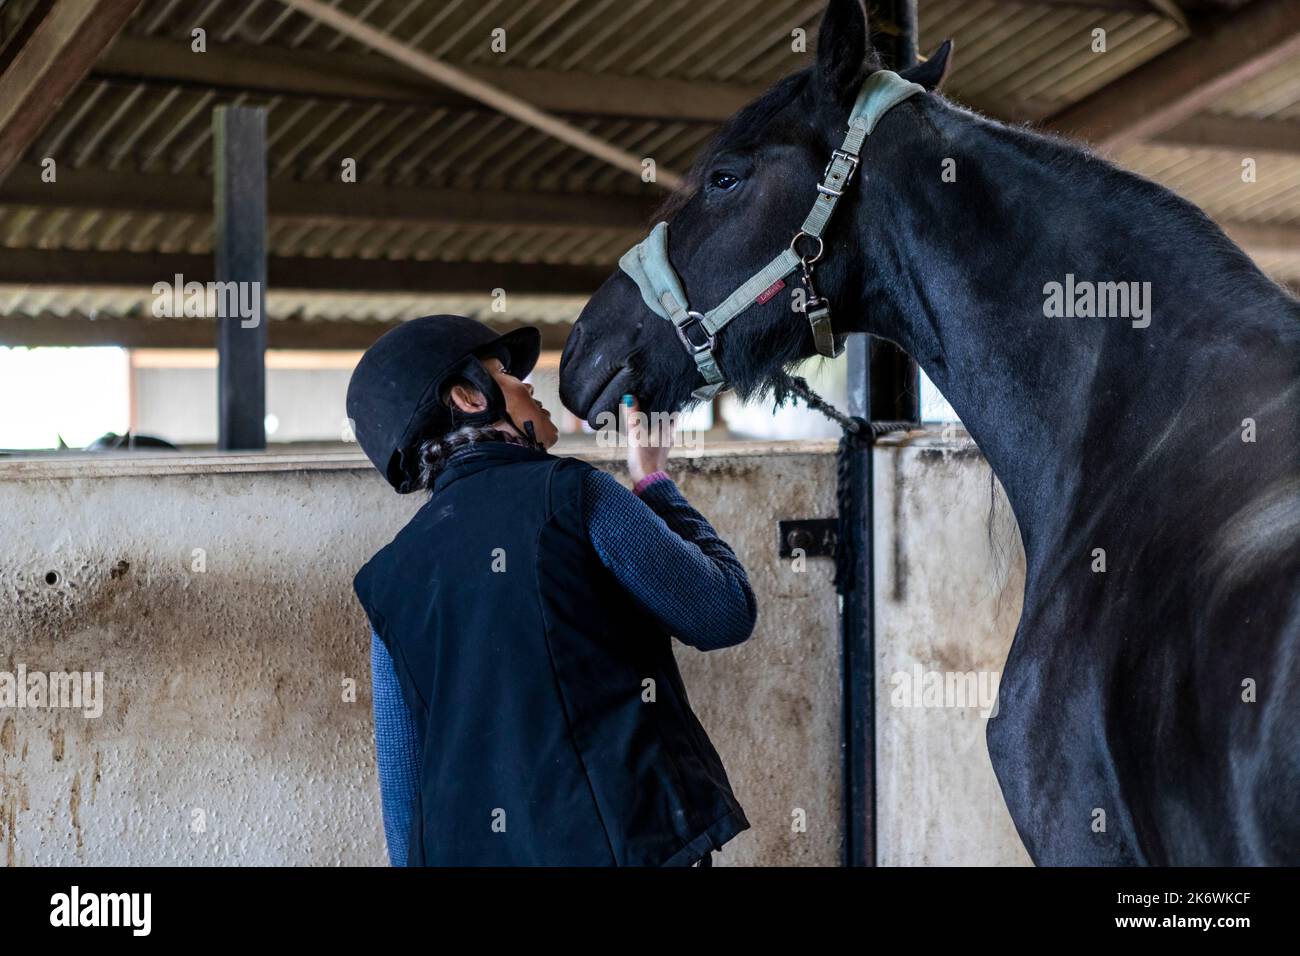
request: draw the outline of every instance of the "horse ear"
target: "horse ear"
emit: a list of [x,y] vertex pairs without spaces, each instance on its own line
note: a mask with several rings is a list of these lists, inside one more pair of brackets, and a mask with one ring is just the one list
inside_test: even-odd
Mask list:
[[822,88],[833,100],[838,101],[855,96],[865,74],[869,50],[867,14],[862,0],[829,0],[819,28],[816,56],[816,67]]
[[927,90],[932,91],[939,87],[946,78],[951,68],[950,55],[953,48],[953,41],[947,38],[929,58],[899,73],[904,79],[921,84]]

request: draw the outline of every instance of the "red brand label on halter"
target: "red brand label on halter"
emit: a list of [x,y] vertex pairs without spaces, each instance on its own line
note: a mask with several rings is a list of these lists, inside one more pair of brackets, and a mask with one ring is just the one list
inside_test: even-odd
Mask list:
[[768,302],[779,292],[786,286],[782,278],[778,280],[757,296],[755,302],[760,305]]

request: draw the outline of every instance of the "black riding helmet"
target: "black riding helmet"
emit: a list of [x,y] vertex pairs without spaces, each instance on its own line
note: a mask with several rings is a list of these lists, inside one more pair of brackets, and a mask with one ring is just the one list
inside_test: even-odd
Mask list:
[[[422,443],[466,425],[486,425],[509,418],[502,392],[479,358],[498,357],[511,374],[521,379],[531,372],[540,354],[541,336],[536,328],[524,327],[500,335],[482,322],[460,315],[433,315],[410,320],[387,332],[366,351],[354,371],[347,390],[346,407],[356,440],[373,464],[399,493],[407,493],[418,487],[419,473],[418,448]],[[459,378],[467,381],[486,397],[487,409],[474,413],[465,413],[444,401],[445,391]]]

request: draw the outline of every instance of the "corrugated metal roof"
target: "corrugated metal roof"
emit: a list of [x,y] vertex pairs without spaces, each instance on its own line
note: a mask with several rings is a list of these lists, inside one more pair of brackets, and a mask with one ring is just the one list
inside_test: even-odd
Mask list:
[[[131,169],[153,174],[210,175],[212,167],[212,108],[225,104],[267,107],[268,174],[273,178],[309,182],[337,181],[343,158],[355,159],[367,182],[396,186],[534,190],[558,192],[615,192],[656,195],[656,188],[509,117],[481,109],[421,111],[407,106],[185,88],[97,79],[81,86],[27,155],[32,166],[47,156],[66,156],[73,168]],[[711,124],[584,117],[572,119],[582,128],[638,155],[653,155],[666,168],[684,168],[715,129]]]
[[[584,195],[657,197],[658,189],[503,115],[469,104],[452,107],[256,89],[234,76],[219,89],[189,82],[92,75],[68,99],[25,157],[30,165],[49,155],[76,169],[172,176],[211,175],[211,110],[219,104],[261,104],[268,108],[268,163],[272,180],[311,183],[337,182],[341,159],[355,158],[366,183],[410,189],[504,190]],[[763,86],[808,63],[811,53],[791,50],[791,30],[804,29],[811,49],[825,0],[341,0],[335,6],[435,57],[465,67],[505,67],[576,73],[596,84],[602,76]],[[1012,122],[1050,117],[1173,46],[1186,35],[1182,26],[1159,13],[1062,3],[1017,3],[998,0],[919,0],[920,46],[927,51],[949,36],[956,39],[955,66],[945,89],[953,99]],[[326,206],[319,216],[272,216],[269,241],[271,255],[608,266],[639,236],[635,230],[583,225],[457,226],[368,218],[331,219]],[[1133,147],[1118,158],[1122,164],[1162,182],[1222,219],[1272,225],[1300,222],[1300,155],[1258,156],[1257,182],[1242,183],[1239,153],[1161,143]],[[126,28],[129,37],[188,46],[195,27],[205,29],[210,51],[239,47],[381,58],[276,0],[145,0]],[[211,216],[198,211],[157,213],[0,205],[0,247],[206,253],[211,249]],[[568,114],[568,120],[636,155],[651,155],[665,168],[685,169],[716,127],[710,121]],[[1285,63],[1212,104],[1220,116],[1300,122],[1300,63]],[[140,300],[50,286],[45,309],[137,309]],[[429,295],[408,307],[400,296],[366,295],[358,308],[394,318],[436,310]],[[272,313],[317,308],[328,319],[347,297],[325,296],[271,305]],[[488,41],[497,26],[506,29],[507,51],[493,54]],[[1271,250],[1270,266],[1292,276],[1291,257]],[[2,298],[0,305],[26,313],[36,299]],[[1092,52],[1094,29],[1106,30],[1106,53]]]
[[[269,255],[341,258],[385,258],[448,262],[504,262],[585,265],[603,265],[613,262],[642,235],[636,230],[568,227],[431,226],[427,224],[364,219],[334,220],[322,218],[275,217],[268,228]],[[204,215],[94,211],[23,206],[0,206],[0,247],[207,254],[212,250],[212,216]]]
[[[333,5],[427,53],[452,63],[504,65],[626,75],[766,82],[792,69],[788,39],[793,28],[813,29],[825,7],[824,0],[497,0],[348,0]],[[370,50],[274,0],[257,0],[239,5],[208,0],[156,0],[145,5],[127,29],[134,34],[189,40],[191,29],[200,25],[221,42],[242,42],[281,47],[371,54]],[[497,27],[506,30],[507,50],[494,54],[488,42]]]
[[[944,88],[948,95],[1008,121],[1040,120],[1085,97],[1178,42],[1186,33],[1179,25],[1158,15],[1081,6],[1005,3],[1000,0],[921,0],[918,7],[921,47],[924,53],[950,37],[955,40],[954,67]],[[1093,29],[1105,30],[1106,52],[1093,52]]]
[[[508,117],[480,109],[423,111],[411,106],[196,89],[177,84],[129,83],[100,79],[81,86],[30,154],[34,158],[58,154],[69,145],[74,165],[211,174],[211,108],[225,103],[267,106],[270,175],[319,182],[335,178],[343,156],[364,163],[367,180],[394,185],[652,193],[642,182]],[[814,33],[824,0],[635,0],[595,0],[502,4],[467,0],[348,1],[340,7],[434,56],[459,65],[521,66],[582,73],[766,84],[809,63],[810,53],[791,51],[790,32],[798,27]],[[1054,113],[1177,42],[1182,28],[1156,15],[1070,6],[940,0],[920,5],[921,44],[928,49],[950,35],[958,42],[950,95],[1009,120],[1032,120]],[[374,54],[279,3],[222,4],[166,1],[146,3],[128,26],[129,34],[190,43],[190,30],[202,24],[211,43],[244,42],[276,47]],[[685,168],[713,131],[712,124],[574,117],[581,128],[670,168]],[[489,53],[489,33],[497,25],[508,30],[507,52]],[[1093,53],[1092,29],[1107,30],[1107,53]]]
[[[1265,224],[1300,224],[1300,155],[1271,154],[1248,157],[1240,150],[1189,148],[1172,145],[1143,144],[1124,150],[1118,158],[1120,164],[1161,183],[1198,205],[1216,220]],[[1243,181],[1243,158],[1254,159],[1254,182]]]
[[1300,121],[1300,59],[1281,63],[1257,77],[1244,83],[1237,89],[1215,101],[1210,108],[1211,113],[1278,121]]
[[1293,290],[1300,287],[1300,252],[1291,253],[1279,252],[1272,253],[1262,252],[1253,256],[1253,260],[1259,268],[1276,281],[1280,283],[1289,283]]
[[[387,293],[366,293],[362,294],[301,292],[267,289],[266,313],[272,321],[308,317],[322,321],[341,322],[402,321],[427,314],[450,313],[466,315],[490,322],[502,318],[489,295],[459,295]],[[152,318],[153,293],[140,287],[87,287],[56,285],[38,287],[0,284],[0,314],[28,318],[83,318],[90,321],[109,316],[118,317]],[[586,300],[583,296],[512,295],[506,317],[511,322],[535,324],[565,324],[575,320]],[[166,320],[185,323],[184,317]]]

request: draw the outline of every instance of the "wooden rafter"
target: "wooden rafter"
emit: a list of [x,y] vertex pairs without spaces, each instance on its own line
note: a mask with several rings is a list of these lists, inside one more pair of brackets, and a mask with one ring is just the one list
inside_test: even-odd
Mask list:
[[1220,224],[1231,239],[1252,255],[1271,255],[1280,254],[1300,256],[1300,227],[1242,222],[1226,222]]
[[1228,149],[1236,152],[1253,151],[1300,153],[1300,123],[1290,121],[1264,120],[1214,114],[1202,114],[1180,123],[1156,136],[1157,142],[1202,148]]
[[51,5],[37,5],[36,12],[44,14],[34,28],[24,31],[21,48],[6,53],[7,64],[0,78],[0,182],[4,179],[56,112],[67,96],[87,74],[94,62],[122,28],[142,0],[59,0]]
[[[299,48],[287,49],[223,43],[200,56],[191,53],[187,43],[164,38],[122,35],[92,70],[95,77],[222,89],[358,101],[371,100],[433,108],[482,108],[478,101],[382,57]],[[463,68],[466,74],[545,110],[563,114],[692,122],[721,122],[764,91],[764,85],[625,76],[503,66]]]
[[[642,158],[537,107],[525,99],[479,78],[460,68],[436,59],[366,23],[318,0],[283,0],[287,5],[386,56],[428,78],[452,88],[548,135],[629,173],[640,176],[642,172]],[[656,167],[655,180],[663,188],[672,189],[682,184],[681,175],[662,167]]]
[[[562,194],[500,190],[470,190],[376,186],[360,183],[304,183],[280,179],[269,182],[269,214],[273,219],[362,220],[420,223],[435,226],[501,226],[643,230],[647,225],[651,206],[644,197],[600,194]],[[112,172],[95,169],[66,169],[54,183],[42,182],[37,167],[18,167],[0,189],[0,205],[150,213],[212,214],[212,180],[204,176],[152,175],[126,171]]]
[[1192,36],[1049,119],[1044,126],[1056,132],[1085,139],[1103,152],[1114,152],[1130,144],[1155,137],[1200,113],[1214,100],[1277,65],[1300,56],[1300,0],[1256,0],[1241,11],[1219,17],[1212,23],[1198,26]]
[[[34,316],[0,315],[0,346],[108,346],[180,349],[210,349],[215,335],[215,319],[162,319],[131,317],[101,317],[91,321],[76,314],[67,316],[45,315]],[[289,318],[271,320],[267,327],[269,349],[289,349],[364,350],[395,324],[390,322]],[[534,323],[542,334],[543,350],[562,350],[571,327],[568,323]],[[503,332],[520,327],[518,321],[497,322],[485,317],[493,327]]]
[[[499,287],[509,294],[590,294],[608,278],[609,268],[553,264],[364,259],[340,259],[320,257],[271,257],[268,261],[268,285],[273,289],[352,292],[467,293],[488,294]],[[0,283],[34,285],[125,286],[151,287],[158,282],[172,282],[175,275],[181,274],[186,282],[213,280],[213,257],[199,254],[30,249],[7,249],[0,258]]]

